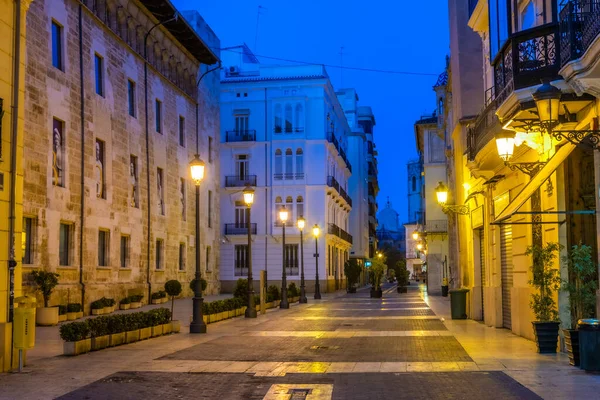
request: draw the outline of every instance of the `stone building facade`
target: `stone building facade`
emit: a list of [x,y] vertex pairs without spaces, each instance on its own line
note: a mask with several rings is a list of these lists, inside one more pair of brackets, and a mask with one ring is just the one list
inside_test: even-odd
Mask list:
[[[219,191],[218,134],[219,130],[218,73],[208,73],[197,87],[197,78],[216,63],[219,40],[196,12],[180,14],[169,3],[152,1],[107,1],[42,0],[33,2],[27,18],[28,38],[25,110],[24,197],[24,275],[36,267],[60,273],[60,283],[51,301],[52,305],[82,301],[87,312],[91,302],[105,296],[117,300],[132,294],[143,294],[145,303],[150,293],[163,289],[164,282],[174,278],[183,283],[184,294],[191,294],[187,283],[193,279],[195,268],[195,188],[190,176],[189,163],[197,152],[206,163],[206,173],[201,188],[201,270],[210,294],[219,292]],[[144,55],[147,51],[147,88],[145,84]]]

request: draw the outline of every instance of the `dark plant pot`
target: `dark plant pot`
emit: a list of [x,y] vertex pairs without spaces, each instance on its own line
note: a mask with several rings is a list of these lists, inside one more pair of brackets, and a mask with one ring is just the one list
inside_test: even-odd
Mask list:
[[559,327],[560,322],[532,322],[537,346],[538,350],[538,353],[544,354],[551,353],[556,353],[558,339]]
[[448,297],[449,287],[448,285],[444,285],[442,286],[441,287],[441,295],[444,297]]
[[397,292],[400,293],[407,293],[407,287],[405,286],[398,286],[397,288]]
[[569,364],[575,366],[580,366],[580,359],[579,336],[579,331],[572,329],[564,329],[563,331],[565,339],[565,343],[567,350],[569,358]]
[[356,293],[356,288],[354,287],[349,287],[347,290],[348,293]]
[[382,296],[382,292],[381,288],[377,289],[371,288],[370,295],[371,298],[381,298]]

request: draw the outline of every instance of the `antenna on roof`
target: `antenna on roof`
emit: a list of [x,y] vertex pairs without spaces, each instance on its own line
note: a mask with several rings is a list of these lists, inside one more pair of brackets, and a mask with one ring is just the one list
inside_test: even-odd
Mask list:
[[264,6],[259,5],[257,11],[257,16],[256,27],[255,36],[254,51],[256,54],[257,50],[257,45],[259,30],[259,19],[260,15],[265,15],[260,13],[262,12],[260,11],[265,10],[266,12],[267,8],[263,7]]

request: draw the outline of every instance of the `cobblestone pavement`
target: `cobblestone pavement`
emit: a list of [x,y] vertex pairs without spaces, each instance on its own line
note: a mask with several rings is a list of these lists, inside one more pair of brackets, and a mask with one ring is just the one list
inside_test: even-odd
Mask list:
[[0,376],[0,399],[140,399],[157,398],[161,400],[180,399],[308,399],[482,399],[568,399],[597,397],[600,384],[600,376],[592,376],[569,366],[564,354],[546,356],[535,354],[535,345],[504,330],[486,327],[474,321],[453,321],[448,318],[447,299],[429,297],[413,285],[407,294],[397,294],[390,285],[385,286],[383,299],[370,299],[368,289],[355,294],[327,294],[321,302],[309,298],[309,305],[293,305],[289,310],[273,309],[255,319],[238,318],[209,325],[207,335],[186,334],[190,322],[179,312],[183,325],[181,334],[166,336],[71,358],[57,357],[34,358],[27,367],[28,374]]

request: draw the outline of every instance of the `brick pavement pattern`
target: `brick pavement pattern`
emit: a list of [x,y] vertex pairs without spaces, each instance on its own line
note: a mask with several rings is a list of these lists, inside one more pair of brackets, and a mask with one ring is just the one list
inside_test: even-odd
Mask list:
[[273,384],[313,384],[332,384],[334,388],[332,400],[415,399],[475,399],[498,400],[521,399],[532,400],[541,398],[502,372],[407,373],[391,373],[355,374],[289,374],[284,377],[263,377],[240,374],[119,372],[58,398],[64,400],[92,399],[96,400],[111,399],[131,400],[136,399],[158,399],[162,400],[189,399],[214,399],[225,400],[252,399],[259,400],[263,398]]

